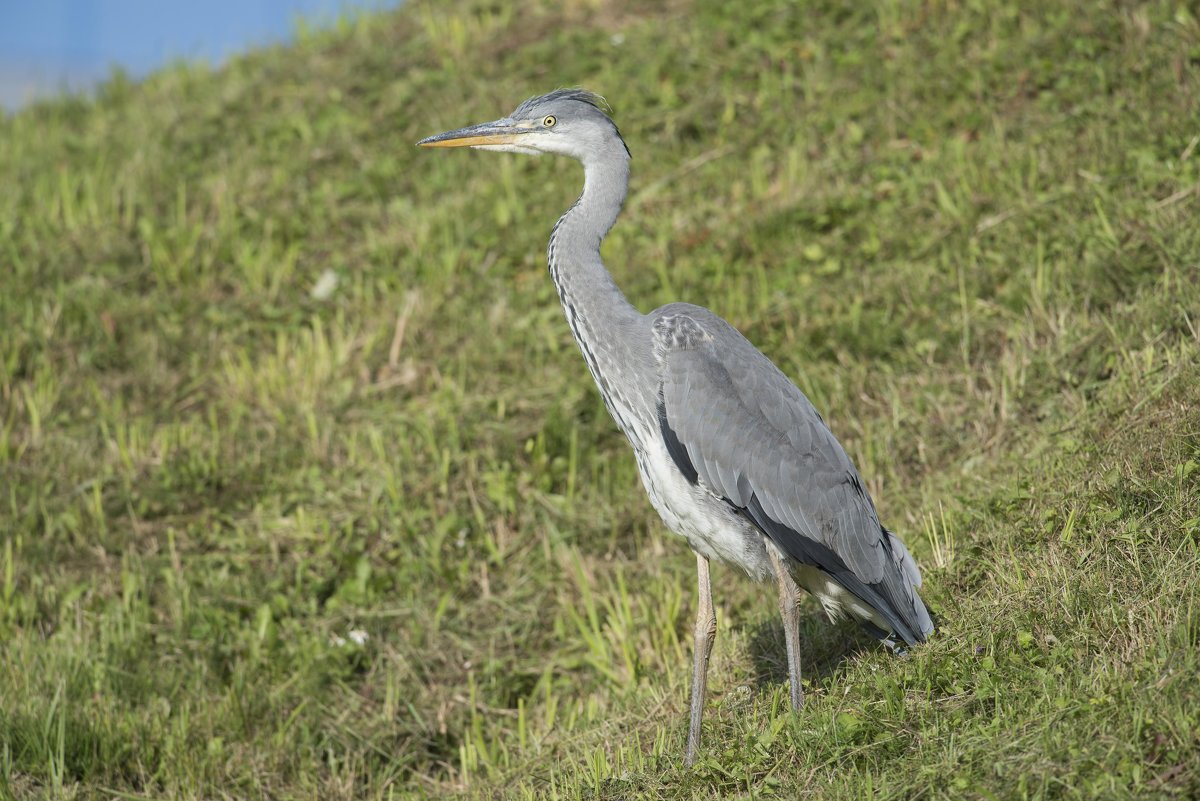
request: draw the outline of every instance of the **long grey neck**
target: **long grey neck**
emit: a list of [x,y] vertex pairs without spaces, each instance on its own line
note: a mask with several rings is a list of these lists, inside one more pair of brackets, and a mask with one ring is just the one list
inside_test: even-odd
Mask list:
[[628,157],[621,145],[618,153],[608,153],[584,164],[585,180],[583,192],[577,201],[557,222],[551,235],[548,251],[549,268],[565,308],[570,304],[576,309],[585,331],[594,326],[604,326],[639,313],[626,300],[602,262],[600,255],[601,242],[615,222],[626,195],[629,175]]
[[622,390],[620,384],[629,385],[630,374],[646,362],[633,326],[643,317],[626,299],[603,264],[600,255],[601,242],[616,220],[627,192],[629,171],[627,150],[618,138],[611,148],[584,163],[585,183],[581,197],[557,222],[551,236],[548,251],[549,268],[569,325],[609,410],[620,427],[633,439],[642,427],[633,419],[645,417],[644,402],[636,394]]

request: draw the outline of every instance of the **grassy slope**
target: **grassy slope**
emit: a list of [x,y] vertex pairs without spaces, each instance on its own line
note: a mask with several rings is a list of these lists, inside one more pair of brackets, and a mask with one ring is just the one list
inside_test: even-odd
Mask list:
[[[422,3],[238,60],[219,72],[175,67],[138,86],[116,79],[92,102],[64,99],[0,122],[0,794],[19,797],[374,798],[411,794],[703,797],[713,795],[843,798],[1146,797],[1200,792],[1197,732],[1200,550],[1199,22],[1170,3],[1034,3],[1000,12],[981,2],[846,4],[619,3],[595,0],[557,11],[483,3]],[[807,390],[858,462],[882,508],[925,566],[926,597],[943,615],[940,636],[902,661],[805,607],[809,706],[787,715],[773,594],[718,567],[719,625],[702,765],[681,770],[694,563],[644,502],[631,457],[603,410],[564,325],[542,262],[548,227],[579,190],[578,168],[546,159],[414,150],[419,135],[497,116],[528,95],[576,83],[607,93],[635,156],[631,201],[605,252],[626,292],[644,309],[679,297],[706,304],[738,325]],[[328,301],[309,294],[326,269],[342,279]]]

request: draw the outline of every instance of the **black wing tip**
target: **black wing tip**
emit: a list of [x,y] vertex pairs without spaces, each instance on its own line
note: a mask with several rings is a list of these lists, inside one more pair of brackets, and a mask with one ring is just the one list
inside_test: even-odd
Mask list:
[[911,617],[897,611],[897,603],[881,584],[867,585],[887,604],[887,608],[875,605],[878,610],[893,625],[894,631],[890,633],[900,637],[906,646],[913,647],[927,642],[929,637],[934,634],[940,624],[937,617],[925,606],[923,601],[916,595],[917,601],[930,621],[930,628],[926,631],[922,625],[921,616],[914,607]]
[[921,632],[919,628],[913,628],[904,623],[899,616],[890,610],[880,610],[884,616],[893,624],[893,634],[899,637],[903,640],[905,646],[912,647],[925,642],[925,635]]

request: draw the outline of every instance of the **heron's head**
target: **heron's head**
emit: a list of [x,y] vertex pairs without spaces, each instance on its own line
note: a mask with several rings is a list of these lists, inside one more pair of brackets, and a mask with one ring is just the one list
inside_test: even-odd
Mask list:
[[628,158],[628,152],[615,125],[604,111],[606,103],[600,96],[578,89],[561,89],[526,100],[507,117],[431,136],[416,143],[424,147],[472,147],[477,149],[538,155],[548,153],[569,156],[586,163],[592,157],[616,150]]

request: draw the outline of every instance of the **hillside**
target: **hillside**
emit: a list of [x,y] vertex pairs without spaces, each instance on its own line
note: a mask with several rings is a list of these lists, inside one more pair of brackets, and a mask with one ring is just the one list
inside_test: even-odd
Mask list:
[[[0,798],[687,798],[1159,798],[1200,796],[1200,356],[1200,21],[1181,4],[897,2],[879,4],[580,0],[559,4],[409,1],[397,13],[369,15],[214,69],[179,64],[138,83],[114,76],[95,96],[42,103],[0,121]],[[857,463],[887,524],[903,536],[925,571],[924,596],[941,617],[938,636],[900,660],[806,601],[801,614],[808,706],[791,716],[774,590],[714,567],[718,622],[701,765],[682,768],[695,594],[693,555],[660,525],[570,336],[544,265],[548,230],[582,185],[579,167],[556,159],[415,149],[421,136],[504,115],[527,96],[574,84],[605,94],[633,154],[632,193],[604,254],[625,294],[644,311],[674,299],[704,304],[735,324],[805,390]]]

